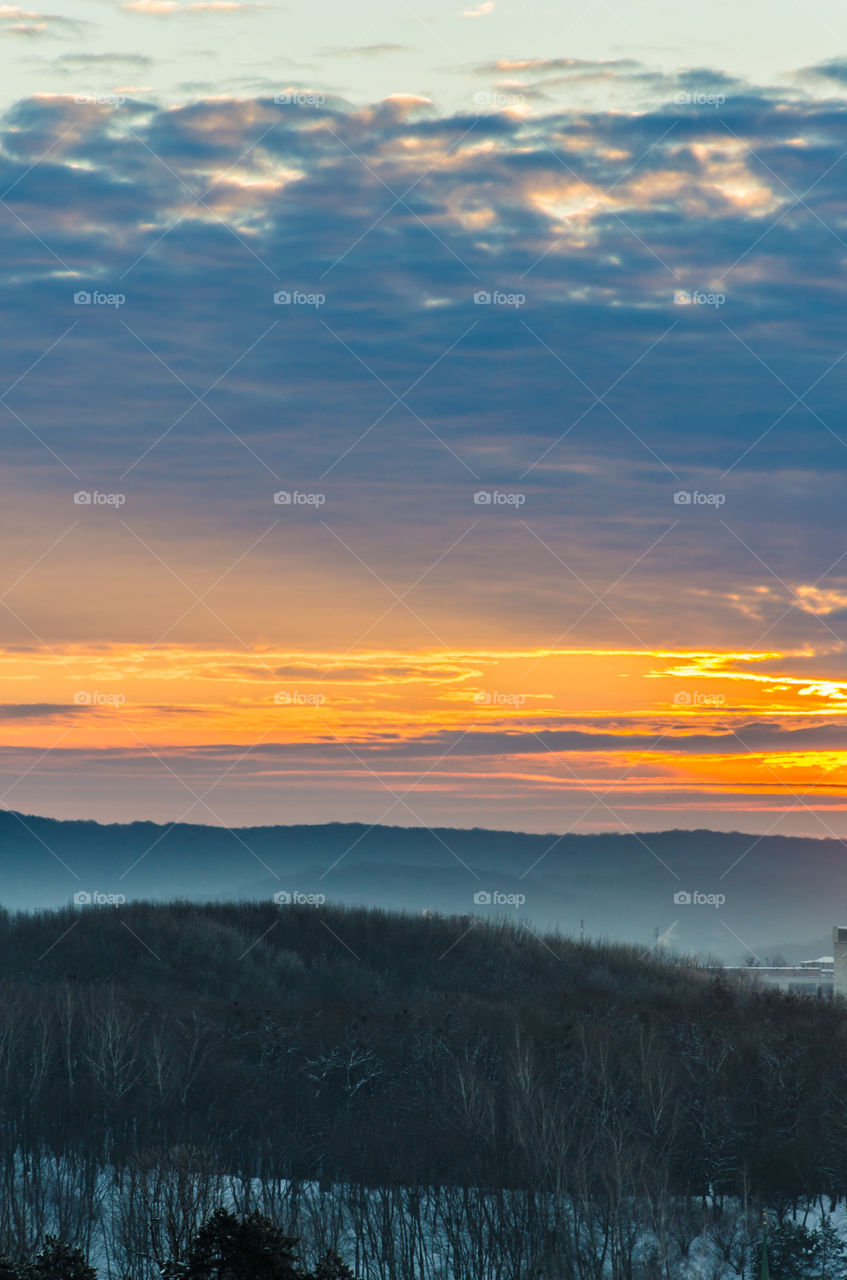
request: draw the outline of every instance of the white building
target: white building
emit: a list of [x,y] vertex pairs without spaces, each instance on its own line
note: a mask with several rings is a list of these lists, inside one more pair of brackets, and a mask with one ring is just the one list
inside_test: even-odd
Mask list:
[[[777,989],[789,993],[816,996],[831,996],[835,989],[834,961],[832,956],[825,956],[812,960],[805,961],[793,966],[747,966],[727,967],[726,972],[766,988]],[[844,929],[844,977],[845,986],[838,993],[847,995],[847,929]]]

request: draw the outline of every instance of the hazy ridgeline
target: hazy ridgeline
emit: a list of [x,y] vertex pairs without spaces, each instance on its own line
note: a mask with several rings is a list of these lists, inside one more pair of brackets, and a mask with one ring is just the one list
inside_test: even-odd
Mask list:
[[185,1248],[192,1232],[221,1203],[245,1213],[258,1207],[301,1241],[306,1264],[336,1245],[359,1274],[402,1280],[418,1277],[504,1278],[676,1276],[694,1238],[708,1236],[720,1275],[742,1274],[762,1203],[782,1214],[798,1204],[847,1196],[847,1016],[842,1004],[743,990],[705,972],[622,946],[586,944],[465,918],[407,917],[362,909],[246,905],[135,905],[0,917],[0,1250],[30,1258],[46,1230],[88,1250],[114,1275],[148,1276]]
[[[12,910],[63,908],[80,889],[120,895],[117,901],[272,901],[277,891],[295,889],[333,903],[491,918],[506,897],[514,899],[513,917],[537,931],[558,929],[575,936],[583,920],[589,937],[616,937],[644,949],[652,944],[658,930],[679,951],[715,954],[734,965],[750,954],[784,954],[790,964],[829,952],[839,903],[847,901],[847,861],[844,841],[697,830],[550,835],[480,829],[402,827],[341,823],[228,828],[190,823],[101,824],[93,821],[64,821],[0,810],[0,900]],[[677,904],[676,891],[720,893],[722,907]]]

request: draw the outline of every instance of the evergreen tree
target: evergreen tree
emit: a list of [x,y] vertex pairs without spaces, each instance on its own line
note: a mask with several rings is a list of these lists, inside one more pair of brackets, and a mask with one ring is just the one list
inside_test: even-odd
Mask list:
[[833,1225],[830,1217],[824,1213],[819,1227],[815,1233],[818,1245],[816,1268],[814,1272],[815,1280],[847,1280],[847,1248]]
[[24,1272],[25,1280],[97,1280],[97,1273],[87,1262],[82,1251],[67,1244],[59,1238],[47,1235],[44,1240],[42,1247],[35,1260]]
[[816,1269],[820,1250],[820,1240],[816,1231],[811,1231],[803,1225],[786,1219],[773,1234],[769,1251],[774,1275],[779,1280],[813,1280],[820,1272]]
[[352,1270],[335,1251],[328,1249],[320,1259],[313,1273],[313,1280],[357,1280]]
[[168,1263],[164,1269],[166,1280],[303,1280],[302,1273],[297,1267],[296,1239],[286,1235],[267,1218],[257,1211],[242,1219],[220,1207],[193,1237],[185,1263]]

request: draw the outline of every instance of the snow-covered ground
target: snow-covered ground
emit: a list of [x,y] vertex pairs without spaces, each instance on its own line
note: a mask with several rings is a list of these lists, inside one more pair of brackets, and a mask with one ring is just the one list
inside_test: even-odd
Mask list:
[[[207,1170],[193,1171],[188,1160],[171,1169],[102,1170],[85,1184],[66,1163],[50,1159],[37,1172],[38,1196],[34,1197],[33,1170],[20,1163],[14,1179],[5,1178],[5,1200],[33,1240],[48,1232],[82,1245],[103,1279],[130,1275],[135,1280],[154,1280],[164,1259],[180,1249],[210,1213],[222,1206],[240,1214],[259,1208],[300,1240],[300,1254],[309,1267],[327,1247],[335,1248],[365,1280],[565,1280],[572,1276],[583,1280],[733,1280],[758,1274],[762,1214],[733,1201],[664,1202],[652,1210],[646,1203],[626,1202],[614,1216],[587,1213],[586,1206],[555,1198],[535,1199],[531,1208],[520,1193],[489,1194],[461,1188],[379,1188],[234,1178]],[[808,1202],[786,1216],[814,1231],[828,1218],[841,1241],[847,1243],[847,1206]],[[770,1232],[777,1231],[777,1214],[769,1210]],[[37,1203],[21,1217],[21,1207],[37,1199]]]

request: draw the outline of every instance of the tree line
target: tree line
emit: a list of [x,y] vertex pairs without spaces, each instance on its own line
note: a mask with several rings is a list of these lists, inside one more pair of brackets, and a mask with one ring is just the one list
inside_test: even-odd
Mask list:
[[48,1230],[89,1256],[97,1241],[111,1275],[158,1276],[167,1264],[185,1261],[198,1228],[222,1204],[243,1216],[258,1211],[303,1242],[313,1269],[328,1248],[349,1252],[356,1273],[385,1280],[434,1280],[448,1274],[472,1280],[669,1277],[702,1239],[727,1275],[744,1275],[754,1253],[761,1207],[770,1206],[778,1223],[815,1204],[830,1211],[847,1195],[847,1014],[843,1004],[747,988],[703,968],[611,944],[581,943],[503,923],[264,903],[139,905],[0,916],[0,1249],[31,1266]]
[[[298,1239],[287,1235],[271,1220],[256,1210],[242,1218],[220,1206],[190,1238],[184,1257],[180,1259],[169,1258],[161,1268],[162,1280],[356,1280],[353,1271],[334,1250],[326,1249],[312,1271],[302,1268],[297,1251]],[[59,1238],[48,1235],[31,1263],[16,1261],[7,1255],[0,1256],[0,1280],[97,1280],[97,1270],[90,1265],[82,1251]],[[127,1274],[122,1280],[132,1280]]]

